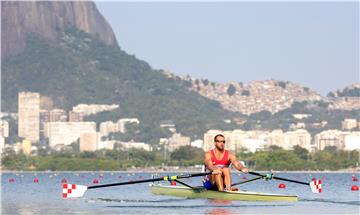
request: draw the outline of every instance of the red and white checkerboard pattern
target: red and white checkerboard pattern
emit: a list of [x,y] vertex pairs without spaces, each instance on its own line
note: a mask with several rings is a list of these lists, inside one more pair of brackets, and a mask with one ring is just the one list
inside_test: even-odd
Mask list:
[[83,195],[87,189],[87,187],[85,186],[73,184],[68,184],[64,183],[62,187],[62,197],[64,198],[79,197],[83,196]]
[[310,185],[312,192],[317,193],[321,193],[322,191],[322,181],[320,180],[314,180],[310,182]]

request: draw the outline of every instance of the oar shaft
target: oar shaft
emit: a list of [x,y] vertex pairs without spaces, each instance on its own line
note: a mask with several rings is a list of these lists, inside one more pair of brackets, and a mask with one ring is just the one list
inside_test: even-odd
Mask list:
[[258,177],[248,180],[236,183],[230,185],[233,186],[234,186],[246,183],[253,181],[258,180],[264,177]]
[[97,185],[89,186],[88,189],[101,188],[106,187],[117,186],[126,185],[142,183],[151,182],[161,181],[165,179],[163,178],[156,178],[154,179],[148,179],[136,181],[121,182],[117,183],[105,184],[101,185]]
[[[309,183],[305,182],[298,181],[284,178],[279,177],[275,176],[272,177],[272,178],[277,180],[281,180],[295,183],[306,185],[310,185]],[[267,175],[259,174],[261,173],[251,172],[250,170],[249,174],[260,176],[265,178],[266,176]]]
[[174,176],[166,176],[157,178],[140,180],[134,181],[123,182],[115,183],[108,184],[98,185],[89,186],[88,189],[92,189],[99,188],[115,186],[127,185],[134,184],[150,182],[163,181],[170,181],[172,180],[186,178],[203,176],[211,174],[213,174],[209,172],[205,172],[207,173],[202,173],[186,174]]

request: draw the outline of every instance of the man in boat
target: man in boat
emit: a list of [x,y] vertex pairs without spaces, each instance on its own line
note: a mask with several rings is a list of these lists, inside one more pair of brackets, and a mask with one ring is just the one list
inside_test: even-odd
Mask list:
[[238,161],[235,155],[231,153],[227,150],[225,150],[225,138],[223,134],[219,134],[214,137],[214,148],[209,151],[205,153],[205,168],[215,174],[210,175],[204,179],[204,186],[206,189],[224,191],[224,184],[226,190],[231,190],[231,175],[229,165],[231,164],[238,170],[247,174],[250,171],[243,164]]

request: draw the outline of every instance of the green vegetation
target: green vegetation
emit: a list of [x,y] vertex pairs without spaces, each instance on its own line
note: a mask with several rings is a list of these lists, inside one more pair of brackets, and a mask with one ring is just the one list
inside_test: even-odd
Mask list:
[[282,81],[279,81],[278,84],[278,86],[284,89],[286,89],[286,85],[287,86],[286,82]]
[[[2,167],[9,170],[40,170],[38,171],[51,170],[123,170],[134,167],[144,167],[142,168],[156,167],[160,168],[162,165],[187,167],[195,165],[203,165],[203,160],[204,152],[200,149],[188,146],[177,149],[170,155],[170,159],[166,160],[162,151],[157,151],[149,152],[142,150],[116,151],[105,150],[94,152],[73,153],[59,152],[49,155],[45,155],[33,157],[27,157],[23,155],[8,155],[2,157]],[[277,147],[272,147],[269,151],[258,152],[254,153],[238,153],[237,156],[240,160],[246,161],[251,169],[262,170],[337,170],[355,167],[359,165],[359,151],[345,151],[337,150],[332,147],[325,148],[325,150],[310,154],[307,150],[300,147],[295,147],[293,151],[287,151]]]
[[337,95],[340,97],[360,97],[360,88],[356,87],[352,88],[346,88],[341,91],[337,91]]
[[[114,121],[124,117],[137,117],[140,121],[140,132],[143,138],[137,138],[154,144],[154,134],[160,134],[156,130],[159,126],[159,121],[170,120],[176,124],[177,131],[190,137],[200,136],[210,128],[215,129],[233,129],[236,124],[227,124],[222,120],[235,114],[224,110],[218,102],[206,98],[188,89],[189,82],[169,78],[159,71],[153,69],[145,62],[123,51],[118,47],[105,45],[84,32],[69,28],[66,32],[60,32],[61,41],[57,43],[51,43],[33,36],[28,38],[25,52],[18,56],[2,58],[2,76],[7,78],[2,80],[2,111],[17,112],[17,96],[19,91],[33,91],[52,98],[56,107],[68,110],[79,103],[96,104],[119,104],[120,108],[114,111],[101,113],[90,117],[86,120],[94,120],[98,122],[110,120]],[[162,136],[156,136],[157,140]]]
[[230,85],[227,90],[227,94],[230,96],[234,95],[236,93],[236,89],[234,85],[230,84]]
[[257,170],[337,170],[355,167],[359,165],[360,160],[359,155],[360,155],[359,151],[350,151],[335,150],[331,147],[325,148],[325,150],[321,151],[311,154],[307,150],[300,147],[296,146],[293,151],[287,151],[282,149],[278,147],[273,147],[268,151],[252,153],[239,153],[238,157],[254,165],[251,167]]

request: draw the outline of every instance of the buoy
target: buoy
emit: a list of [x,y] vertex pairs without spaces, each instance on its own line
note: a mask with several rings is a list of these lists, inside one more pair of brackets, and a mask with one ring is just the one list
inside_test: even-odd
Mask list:
[[352,175],[352,180],[354,181],[358,181],[358,178],[354,175]]
[[123,176],[118,176],[118,179],[121,179],[122,177]]
[[39,179],[37,178],[36,177],[33,181],[35,182],[33,183],[39,183]]
[[15,182],[14,178],[10,178],[8,181],[11,183]]
[[93,182],[94,184],[98,184],[99,182],[99,180],[98,179],[94,179]]
[[278,188],[283,189],[287,188],[285,187],[287,186],[283,183],[282,183],[278,185]]
[[172,181],[170,182],[171,186],[176,186],[176,181]]
[[139,179],[143,179],[143,176],[139,176]]
[[67,181],[64,177],[61,181],[61,183],[67,183]]
[[103,177],[103,175],[99,175],[99,178],[102,179]]
[[312,181],[316,181],[316,178],[312,178]]
[[360,188],[356,185],[353,185],[351,188],[352,191],[358,191],[359,189]]

